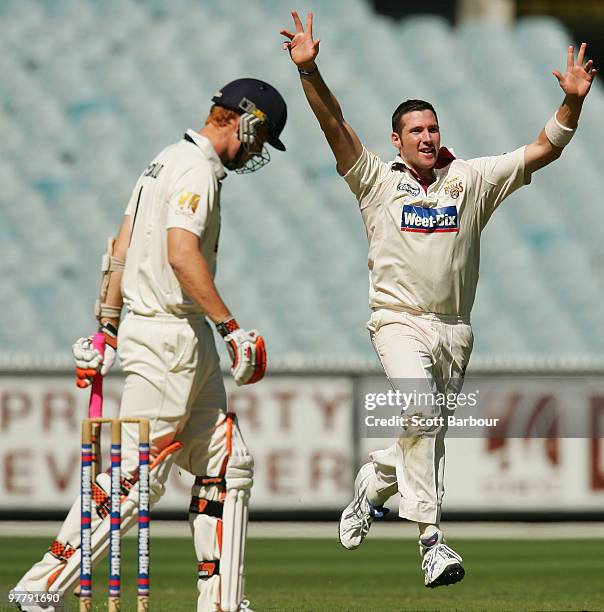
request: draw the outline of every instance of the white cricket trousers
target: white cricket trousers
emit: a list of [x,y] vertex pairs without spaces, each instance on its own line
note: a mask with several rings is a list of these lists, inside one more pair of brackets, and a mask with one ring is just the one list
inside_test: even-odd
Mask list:
[[[406,392],[415,387],[418,392],[456,394],[460,392],[473,344],[473,335],[469,319],[431,314],[414,314],[384,309],[374,310],[368,324],[371,340],[392,387]],[[390,496],[400,491],[399,516],[415,522],[438,523],[444,491],[445,441],[446,426],[437,429],[411,428],[402,431],[397,441],[388,448],[370,453],[377,479],[376,490],[382,496]],[[422,402],[407,409],[407,415],[415,414],[421,417],[445,416],[452,413],[436,405],[429,406]]]
[[[225,476],[230,455],[250,457],[235,417],[226,411],[227,399],[213,333],[204,317],[170,317],[149,319],[129,314],[120,327],[120,358],[126,377],[121,409],[121,416],[151,418],[151,452],[153,457],[174,440],[183,444],[174,461],[178,466],[196,476],[189,512],[189,519],[198,565],[198,593],[197,612],[214,612],[220,609],[221,590],[220,561],[222,554],[222,512],[226,488]],[[124,456],[136,459],[136,424],[125,440]],[[236,545],[243,550],[244,542]]]
[[[221,426],[225,418],[227,406],[226,394],[212,330],[203,316],[176,317],[162,316],[147,317],[128,314],[120,325],[119,336],[119,351],[121,366],[126,376],[120,411],[120,417],[150,418],[151,444],[151,455],[155,457],[173,441],[180,441],[183,446],[176,459],[178,466],[195,475],[219,473],[226,456],[225,427]],[[137,465],[137,424],[125,424],[123,444],[124,471],[135,470]],[[240,431],[235,427],[233,442],[235,450],[246,450]]]
[[[234,416],[226,413],[226,395],[212,331],[204,317],[145,317],[128,314],[119,327],[119,351],[122,368],[126,375],[120,410],[121,418],[145,418],[150,420],[151,453],[154,466],[150,473],[151,505],[155,504],[164,492],[164,484],[173,462],[198,477],[192,491],[190,522],[198,564],[218,566],[221,549],[220,519],[198,510],[208,501],[220,503],[223,492],[213,481],[222,482],[230,454],[249,455]],[[19,581],[18,590],[69,590],[76,586],[78,579],[80,532],[80,497],[74,503],[56,539],[49,550]],[[109,529],[109,516],[100,508],[109,495],[109,476],[104,473],[97,476],[92,526],[95,562],[106,551]],[[138,425],[125,423],[122,432],[122,465],[124,478],[135,473],[138,465]],[[198,612],[219,610],[220,578],[217,574],[198,582]],[[138,488],[135,484],[122,504],[122,523],[124,532],[134,524],[138,499]]]

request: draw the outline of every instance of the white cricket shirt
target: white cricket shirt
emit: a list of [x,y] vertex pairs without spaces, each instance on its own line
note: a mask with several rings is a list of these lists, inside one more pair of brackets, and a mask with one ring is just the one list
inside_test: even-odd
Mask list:
[[435,170],[436,180],[425,190],[399,157],[389,163],[384,163],[374,154],[364,149],[360,157],[344,178],[357,198],[369,241],[368,263],[370,275],[369,305],[373,309],[383,308],[468,317],[472,309],[479,273],[480,235],[493,212],[505,198],[530,180],[524,178],[524,146],[512,152],[498,156],[478,158],[465,161],[455,159],[440,169]]
[[167,229],[180,227],[200,237],[200,250],[214,276],[220,228],[220,185],[227,173],[209,140],[193,130],[187,130],[183,139],[160,152],[138,179],[125,212],[132,217],[133,229],[121,286],[124,303],[128,311],[139,315],[152,316],[158,313],[179,315],[202,312],[201,308],[184,293],[168,261],[167,252]]

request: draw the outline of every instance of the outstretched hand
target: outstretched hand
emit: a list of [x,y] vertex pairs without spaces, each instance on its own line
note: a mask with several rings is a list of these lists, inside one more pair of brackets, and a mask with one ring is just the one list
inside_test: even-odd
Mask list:
[[562,89],[567,95],[576,96],[582,99],[589,93],[593,80],[596,74],[596,70],[593,66],[593,60],[589,60],[583,65],[587,43],[582,43],[579,50],[576,64],[574,58],[574,47],[570,45],[568,49],[566,74],[563,75],[558,71],[554,69],[553,74],[557,79]]
[[320,40],[313,40],[312,30],[313,24],[313,15],[310,11],[307,16],[306,32],[304,29],[298,14],[295,10],[291,12],[296,29],[296,34],[284,29],[279,32],[290,40],[283,43],[283,49],[289,51],[292,60],[301,70],[310,70],[314,68],[314,63],[319,51]]

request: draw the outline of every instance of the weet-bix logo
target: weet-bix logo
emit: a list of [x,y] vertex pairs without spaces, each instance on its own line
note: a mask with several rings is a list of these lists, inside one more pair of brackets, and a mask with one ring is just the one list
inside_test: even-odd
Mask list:
[[458,211],[456,206],[450,206],[439,208],[424,208],[419,206],[407,205],[403,206],[401,225],[401,231],[426,233],[441,232],[459,232],[458,217]]

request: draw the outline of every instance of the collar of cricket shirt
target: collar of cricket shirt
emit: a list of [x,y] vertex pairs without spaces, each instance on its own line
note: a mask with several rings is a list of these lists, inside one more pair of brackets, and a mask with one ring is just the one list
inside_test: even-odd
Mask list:
[[441,178],[444,175],[435,171],[441,170],[451,164],[456,158],[453,152],[445,147],[441,147],[438,153],[436,163],[434,167],[435,175],[435,181],[429,184],[424,182],[422,178],[418,176],[416,172],[408,165],[400,155],[397,155],[395,159],[391,164],[391,171],[407,171],[421,186],[426,194],[431,186],[437,183]]
[[199,147],[200,149],[209,160],[217,180],[222,181],[227,175],[227,174],[223,165],[214,148],[208,139],[192,129],[188,128],[184,136],[185,139]]
[[[438,152],[436,163],[434,167],[435,170],[439,170],[444,168],[453,162],[456,158],[453,151],[445,147],[441,147]],[[397,155],[392,165],[394,170],[409,171],[413,176],[416,173],[408,166],[400,155]],[[396,166],[403,166],[398,169]]]

